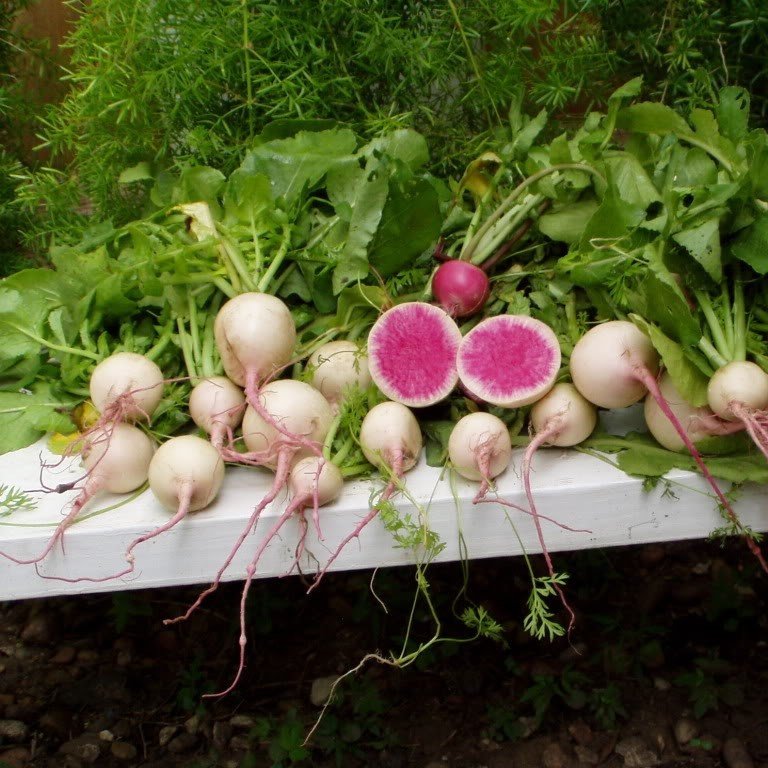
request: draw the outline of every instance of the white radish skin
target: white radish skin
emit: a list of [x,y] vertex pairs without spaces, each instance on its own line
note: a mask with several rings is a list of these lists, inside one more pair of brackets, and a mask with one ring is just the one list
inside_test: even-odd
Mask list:
[[306,383],[289,379],[274,382],[264,387],[260,392],[261,407],[270,417],[269,421],[249,405],[244,415],[242,431],[246,445],[251,452],[270,457],[263,462],[272,468],[276,467],[281,444],[285,444],[295,452],[303,449],[303,445],[291,445],[291,439],[286,437],[286,433],[320,445],[327,435],[334,417],[330,404],[318,391]]
[[188,498],[188,512],[195,512],[207,507],[215,498],[219,492],[224,478],[224,463],[216,450],[209,442],[193,435],[172,438],[164,443],[156,452],[149,467],[148,479],[151,491],[164,507],[175,512],[184,498]]
[[37,564],[47,556],[90,499],[98,492],[105,491],[117,494],[127,493],[137,489],[147,480],[148,470],[154,451],[154,444],[146,434],[136,427],[128,424],[117,423],[107,427],[96,428],[89,434],[82,452],[82,461],[88,472],[83,488],[73,503],[70,511],[58,526],[42,553],[33,559],[19,559],[0,551],[0,555],[19,564]]
[[218,312],[214,326],[215,339],[227,377],[241,387],[247,387],[249,374],[255,387],[272,377],[289,363],[293,354],[296,341],[295,324],[288,308],[281,300],[268,294],[258,293],[243,293],[226,302]]
[[768,375],[757,364],[746,361],[734,361],[720,368],[711,378],[708,385],[708,403],[713,412],[725,420],[734,421],[740,418],[734,411],[733,405],[742,406],[751,411],[765,411],[768,407]]
[[222,448],[228,435],[241,424],[245,408],[245,397],[241,389],[226,377],[218,376],[202,380],[194,387],[189,397],[189,412],[195,424],[211,436],[211,443],[218,449]]
[[120,352],[106,358],[95,367],[91,375],[89,386],[91,400],[94,406],[102,415],[105,421],[133,421],[149,419],[162,398],[163,376],[158,366],[152,361],[140,354],[125,352]]
[[368,513],[340,543],[312,584],[308,592],[316,588],[332,564],[351,540],[359,537],[362,531],[378,514],[380,505],[388,501],[395,490],[397,482],[405,472],[415,466],[421,453],[423,441],[418,423],[412,412],[402,404],[388,401],[376,405],[368,413],[363,420],[360,431],[360,445],[367,460],[381,470],[386,470],[392,477],[379,497],[378,503],[372,506]]
[[633,323],[626,321],[609,321],[593,327],[577,342],[570,356],[570,372],[574,385],[587,400],[602,408],[623,408],[640,401],[648,389],[638,373],[643,370],[656,377],[659,367],[659,358],[649,339]]
[[511,460],[512,454],[511,442],[508,429],[502,420],[491,414],[483,412],[475,412],[461,418],[454,427],[449,438],[448,447],[449,457],[454,469],[462,476],[471,481],[482,481],[482,488],[486,490],[491,480],[506,470]]
[[[245,649],[247,644],[246,623],[246,605],[250,587],[260,559],[269,544],[278,534],[287,521],[296,513],[300,513],[300,521],[302,529],[293,564],[288,573],[297,565],[303,553],[307,530],[307,524],[303,512],[308,506],[313,506],[313,518],[320,537],[318,514],[318,507],[331,502],[339,496],[342,490],[343,482],[341,473],[335,465],[325,459],[311,456],[299,460],[293,467],[290,474],[289,485],[294,497],[263,539],[246,570],[246,579],[242,590],[240,608],[239,665],[233,680],[227,688],[217,693],[204,695],[204,698],[218,698],[227,694],[235,688],[242,674],[245,664]],[[213,588],[209,588],[197,601],[201,599]]]
[[414,414],[405,406],[398,403],[387,401],[374,406],[363,419],[360,432],[360,444],[366,459],[375,466],[381,468],[395,469],[395,464],[399,462],[399,474],[410,470],[417,462],[423,446],[421,431]]
[[[686,402],[675,386],[669,374],[664,372],[659,381],[659,388],[662,394],[686,431],[691,441],[695,444],[711,436],[711,432],[706,426],[714,415],[709,407],[695,407]],[[661,409],[653,396],[648,394],[644,402],[644,415],[646,424],[651,434],[660,445],[668,450],[679,452],[685,450],[685,446],[676,429]]]
[[340,340],[327,343],[314,352],[309,358],[308,366],[312,373],[311,385],[322,393],[337,413],[346,390],[356,387],[366,390],[372,383],[367,357],[355,342]]
[[594,430],[597,422],[597,411],[594,405],[581,395],[573,385],[568,383],[558,383],[539,401],[533,405],[530,414],[531,423],[536,433],[541,433],[550,428],[547,444],[559,447],[572,447],[586,440]]

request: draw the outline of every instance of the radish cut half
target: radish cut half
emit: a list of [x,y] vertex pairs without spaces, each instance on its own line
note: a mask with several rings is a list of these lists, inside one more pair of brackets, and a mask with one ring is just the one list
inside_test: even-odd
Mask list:
[[388,399],[412,407],[424,407],[438,402],[448,396],[458,382],[456,358],[462,335],[457,325],[443,309],[423,302],[408,302],[396,306],[381,315],[370,331],[368,339],[369,369],[374,383]]
[[459,377],[464,387],[487,402],[501,407],[514,408],[532,403],[544,396],[553,386],[561,364],[561,352],[556,335],[547,325],[533,318],[517,315],[500,315],[483,320],[465,336],[459,348],[457,361]]

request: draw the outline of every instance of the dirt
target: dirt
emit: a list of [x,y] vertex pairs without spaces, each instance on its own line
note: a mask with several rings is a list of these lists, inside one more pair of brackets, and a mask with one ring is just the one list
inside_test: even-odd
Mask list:
[[[296,577],[257,582],[249,606],[247,668],[237,690],[221,700],[201,700],[201,694],[225,688],[237,668],[239,583],[227,584],[186,623],[166,629],[161,620],[184,609],[200,590],[187,587],[0,604],[0,766],[206,767],[327,766],[541,768],[664,766],[668,768],[768,768],[768,657],[766,653],[766,577],[757,574],[743,545],[699,542],[605,550],[556,556],[556,567],[569,573],[568,593],[578,619],[572,635],[550,641],[533,639],[521,628],[530,583],[521,558],[471,562],[466,595],[455,604],[461,612],[471,601],[486,608],[503,629],[503,643],[489,639],[434,644],[404,670],[372,662],[344,682],[309,746],[302,745],[332,679],[355,666],[366,653],[400,649],[413,601],[413,568],[380,570],[371,591],[371,571],[329,575],[321,588],[307,597],[306,582]],[[459,563],[430,567],[431,593],[447,637],[466,639],[472,632],[452,615],[452,603],[463,582]],[[414,612],[412,635],[416,642],[428,640],[435,628],[421,603]]]

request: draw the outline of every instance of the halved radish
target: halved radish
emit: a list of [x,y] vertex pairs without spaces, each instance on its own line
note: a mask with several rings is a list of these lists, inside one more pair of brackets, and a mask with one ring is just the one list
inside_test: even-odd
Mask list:
[[438,402],[448,396],[457,384],[456,356],[461,340],[461,333],[457,325],[445,311],[438,307],[420,302],[408,302],[396,306],[381,315],[370,331],[368,342],[369,366],[372,379],[377,386],[389,399],[411,407],[424,407]]
[[533,403],[547,393],[554,383],[561,364],[561,353],[556,335],[547,325],[531,317],[516,315],[500,315],[483,320],[465,336],[459,348],[457,361],[459,377],[465,387],[486,402],[503,407],[514,408]]

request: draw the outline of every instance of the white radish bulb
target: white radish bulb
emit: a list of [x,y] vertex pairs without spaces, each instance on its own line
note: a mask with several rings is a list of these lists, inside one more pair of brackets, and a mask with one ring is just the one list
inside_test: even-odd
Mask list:
[[398,453],[402,462],[401,472],[409,471],[416,463],[422,450],[422,435],[417,421],[413,413],[405,406],[398,403],[386,401],[375,406],[364,417],[360,432],[360,445],[367,460],[374,466],[391,468],[395,462],[395,457]]
[[246,378],[250,371],[258,385],[286,366],[292,358],[296,341],[296,330],[294,321],[287,306],[277,297],[261,293],[243,293],[226,302],[218,312],[214,326],[216,343],[227,376],[239,386],[246,386]]
[[512,450],[509,432],[503,421],[494,415],[483,412],[475,412],[461,418],[454,427],[449,438],[448,451],[452,465],[459,474],[472,481],[490,480],[502,473],[508,466],[511,460]]
[[[286,379],[273,382],[260,389],[259,398],[266,411],[282,429],[305,440],[322,443],[328,432],[334,417],[330,404],[318,391],[306,383],[294,380]],[[288,439],[274,426],[263,419],[256,410],[249,405],[244,415],[242,431],[246,445],[251,452],[262,453],[271,449],[282,441]],[[275,467],[276,461],[269,462],[268,466]]]
[[308,366],[312,373],[311,385],[319,390],[331,404],[338,407],[347,389],[357,387],[364,390],[368,388],[372,382],[367,357],[355,342],[340,340],[325,344],[313,353],[309,359]]
[[239,426],[243,416],[245,397],[241,389],[226,377],[218,376],[205,379],[196,385],[191,392],[189,400],[189,412],[195,424],[209,434],[214,431],[214,427],[234,429]]
[[103,414],[113,407],[119,408],[118,415],[119,419],[132,421],[145,419],[151,416],[157,407],[162,397],[163,383],[163,374],[157,365],[143,355],[126,352],[120,352],[107,357],[96,366],[91,375],[89,386],[91,400],[98,411]]
[[626,321],[609,321],[593,327],[577,342],[570,356],[570,371],[574,385],[587,400],[602,408],[622,408],[634,404],[643,398],[647,390],[640,377],[644,371],[656,376],[659,366],[659,358],[649,339],[633,323]]
[[[309,505],[313,502],[315,492],[317,488],[317,496],[318,506],[323,506],[330,503],[339,497],[343,488],[343,477],[337,466],[331,462],[311,455],[298,460],[291,470],[289,481],[292,496],[296,499],[305,499]],[[319,468],[322,461],[322,469]]]
[[154,453],[154,445],[151,439],[140,429],[129,424],[117,423],[105,428],[97,429],[88,439],[82,453],[83,463],[89,474],[88,483],[92,486],[115,494],[127,493],[137,489],[147,480],[149,466]]
[[[664,371],[659,381],[659,388],[664,398],[694,444],[710,436],[710,432],[705,426],[704,420],[713,417],[713,411],[706,407],[695,407],[686,402],[683,397],[677,389],[668,373]],[[644,400],[644,415],[649,431],[658,443],[665,448],[672,451],[684,451],[686,447],[677,430],[668,417],[664,414],[655,398],[649,394]]]
[[593,431],[597,422],[597,412],[595,406],[581,395],[573,385],[568,383],[558,383],[544,397],[532,406],[530,417],[534,430],[538,433],[544,431],[553,419],[557,419],[558,429],[550,435],[546,442],[551,445],[561,447],[569,447],[577,445],[586,440]]
[[747,361],[734,361],[717,370],[710,380],[707,391],[709,406],[715,414],[726,420],[735,420],[739,418],[733,411],[734,404],[742,406],[751,411],[765,411],[768,407],[768,375],[757,364]]
[[148,477],[150,487],[153,493],[166,508],[175,512],[179,506],[180,500],[188,494],[190,501],[188,511],[194,512],[208,506],[216,497],[221,487],[224,476],[224,464],[218,452],[208,441],[192,435],[173,437],[161,445],[150,463]]

